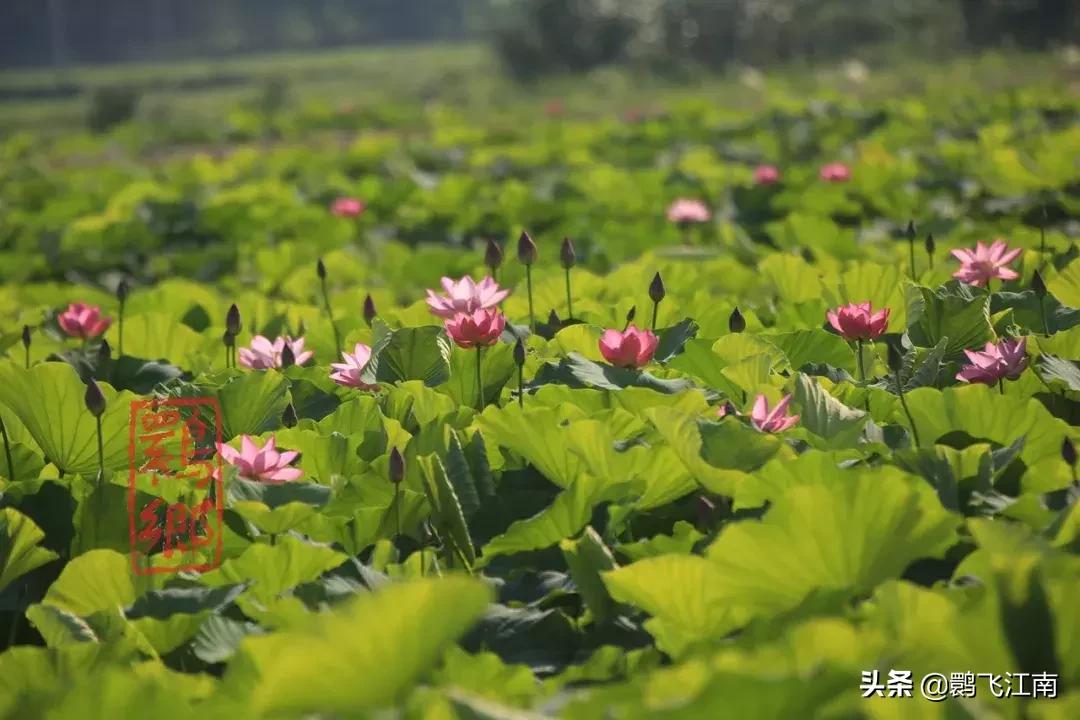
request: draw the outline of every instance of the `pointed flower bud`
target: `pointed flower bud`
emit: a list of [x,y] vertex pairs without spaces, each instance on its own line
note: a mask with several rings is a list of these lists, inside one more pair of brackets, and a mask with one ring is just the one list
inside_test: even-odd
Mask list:
[[900,349],[890,343],[887,346],[887,363],[891,372],[897,373],[901,370],[903,363],[903,355]]
[[317,275],[320,280],[325,280],[327,275],[326,267],[322,258],[319,258],[316,267]]
[[744,331],[746,327],[746,322],[744,317],[737,306],[736,306],[729,317],[729,331],[732,333],[740,333]]
[[563,268],[568,269],[572,268],[576,263],[576,256],[575,249],[572,242],[568,236],[563,241],[560,253],[560,260]]
[[909,220],[905,232],[906,237],[909,241],[913,242],[916,236],[916,228],[913,220]]
[[281,368],[286,368],[294,366],[296,363],[296,357],[290,342],[284,342],[281,353]]
[[232,304],[227,312],[225,325],[228,332],[234,336],[239,335],[242,329],[242,323],[240,313],[236,304]]
[[513,349],[513,358],[516,366],[520,368],[525,364],[526,356],[526,350],[523,341],[519,338],[516,342]]
[[224,345],[228,348],[234,347],[235,343],[235,336],[227,330],[223,334],[223,341]]
[[22,343],[24,347],[28,349],[31,343],[31,329],[29,325],[24,325],[22,332]]
[[389,456],[389,478],[392,483],[399,484],[404,480],[406,472],[406,464],[404,456],[397,447],[394,447]]
[[561,320],[555,310],[551,309],[549,313],[548,320],[548,325],[556,328],[561,326]]
[[936,243],[931,232],[927,236],[924,242],[924,246],[927,254],[932,256],[935,252],[936,248]]
[[1077,451],[1074,445],[1070,439],[1067,437],[1063,439],[1061,450],[1061,456],[1065,463],[1071,466],[1075,466],[1077,462]]
[[363,315],[364,319],[369,326],[377,316],[377,310],[373,299],[371,295],[367,294],[363,303]]
[[96,418],[100,417],[104,412],[106,407],[106,400],[103,393],[97,383],[92,378],[87,384],[87,388],[84,397],[84,402],[86,407],[92,415]]
[[628,324],[633,322],[636,316],[636,305],[631,307],[626,316],[626,323]]
[[129,285],[125,279],[121,279],[116,288],[116,296],[121,305],[125,302],[129,294]]
[[287,428],[292,428],[296,426],[298,422],[298,419],[294,405],[290,402],[285,408],[282,415],[282,424]]
[[1045,297],[1047,293],[1047,288],[1039,270],[1035,270],[1032,279],[1031,286],[1037,297],[1041,299]]
[[485,265],[491,269],[493,274],[501,265],[503,258],[503,253],[499,244],[494,239],[488,239],[485,253]]
[[655,304],[660,302],[666,297],[666,290],[660,273],[656,272],[649,286],[649,297]]
[[517,248],[519,261],[524,265],[530,266],[536,262],[538,255],[537,247],[535,243],[528,233],[523,231],[520,235]]

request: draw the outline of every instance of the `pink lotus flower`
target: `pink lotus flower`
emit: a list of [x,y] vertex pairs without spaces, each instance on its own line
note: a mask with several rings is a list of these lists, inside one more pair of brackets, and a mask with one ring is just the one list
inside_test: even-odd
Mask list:
[[847,182],[851,176],[851,170],[847,164],[840,162],[834,162],[823,165],[820,169],[819,174],[820,179],[826,182]]
[[331,211],[336,217],[351,218],[361,216],[366,209],[366,205],[362,200],[352,197],[340,197],[333,202],[331,206]]
[[600,352],[605,359],[614,366],[628,368],[639,368],[645,366],[652,360],[658,344],[658,337],[652,332],[648,330],[640,330],[631,323],[623,333],[615,329],[607,329],[600,338],[599,345]]
[[71,303],[66,310],[57,317],[58,325],[70,336],[85,339],[98,337],[103,334],[111,324],[112,319],[101,315],[100,307],[87,305],[83,303]]
[[545,103],[544,109],[547,116],[552,117],[557,117],[563,115],[565,111],[565,103],[560,99],[551,99]]
[[781,178],[781,174],[778,168],[772,165],[759,165],[754,172],[754,182],[759,185],[771,185],[780,182]]
[[770,410],[767,398],[764,394],[759,394],[756,399],[751,412],[751,422],[760,431],[770,433],[777,433],[788,429],[796,424],[801,416],[798,415],[787,415],[787,409],[792,399],[792,395],[786,395]]
[[[305,474],[301,469],[289,466],[299,457],[299,452],[293,451],[279,452],[275,446],[275,439],[272,435],[262,447],[258,446],[253,438],[246,434],[241,436],[241,447],[239,451],[223,443],[217,444],[217,449],[223,461],[237,468],[240,477],[268,484],[280,484],[298,479]],[[219,479],[219,471],[215,470],[215,478]]]
[[726,401],[717,408],[716,416],[719,420],[729,416],[737,416],[742,415],[730,401]]
[[888,324],[890,309],[886,308],[874,313],[870,301],[861,303],[852,303],[827,312],[827,317],[830,324],[844,339],[848,341],[876,339],[884,333]]
[[447,295],[438,295],[432,290],[427,290],[427,302],[433,314],[449,320],[459,313],[469,314],[479,309],[493,308],[509,295],[509,290],[501,289],[492,277],[488,276],[478,283],[474,282],[472,278],[466,276],[456,282],[448,277],[442,277],[441,283]]
[[1002,379],[1017,380],[1029,363],[1026,354],[1026,337],[1017,339],[1004,339],[997,343],[987,342],[982,351],[964,351],[970,362],[955,377],[960,381],[983,383],[992,385]]
[[667,210],[667,218],[671,223],[681,224],[704,223],[709,221],[711,214],[707,206],[699,200],[681,198],[673,201]]
[[1008,249],[1007,243],[1001,239],[996,239],[990,246],[986,246],[982,241],[978,241],[974,249],[954,249],[950,253],[961,262],[961,266],[952,276],[974,286],[985,286],[991,279],[1016,280],[1020,274],[1006,266],[1021,254],[1022,248]]
[[357,343],[352,354],[342,352],[344,363],[332,363],[330,367],[334,370],[330,376],[333,381],[343,386],[372,391],[378,390],[380,386],[366,383],[361,379],[361,373],[370,360],[372,352],[370,347],[361,343]]
[[239,348],[239,363],[245,367],[255,370],[262,370],[282,367],[282,354],[287,343],[293,353],[295,365],[301,365],[314,356],[312,351],[304,351],[304,338],[293,339],[279,336],[272,342],[264,336],[258,335],[252,339],[250,348]]
[[505,327],[505,317],[497,310],[489,308],[479,308],[470,313],[459,313],[444,322],[446,330],[455,343],[462,348],[484,347],[494,344],[500,337]]

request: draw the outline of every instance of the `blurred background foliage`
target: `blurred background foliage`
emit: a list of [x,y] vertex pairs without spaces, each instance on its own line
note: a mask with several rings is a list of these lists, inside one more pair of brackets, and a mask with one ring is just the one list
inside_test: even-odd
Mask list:
[[[717,69],[735,61],[754,63],[837,57],[867,47],[890,45],[940,53],[1003,46],[1041,50],[1079,36],[1080,3],[1055,0],[304,0],[7,0],[0,4],[0,67],[164,60],[372,44],[491,40],[508,68],[521,79],[552,71],[580,71],[612,63],[636,63],[659,69],[682,67],[687,61]],[[62,86],[37,92],[64,92]],[[215,82],[237,82],[223,75]]]

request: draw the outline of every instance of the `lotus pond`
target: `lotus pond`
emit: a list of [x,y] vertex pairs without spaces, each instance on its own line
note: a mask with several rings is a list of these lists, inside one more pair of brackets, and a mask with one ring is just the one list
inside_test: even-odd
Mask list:
[[[567,99],[479,115],[436,103],[374,118],[362,109],[287,112],[264,140],[146,148],[135,125],[102,137],[16,134],[0,141],[0,611],[0,713],[9,718],[793,718],[1074,718],[1080,716],[1080,515],[1076,444],[1080,442],[1080,112],[1075,70],[1012,86],[917,87],[880,99],[826,90],[810,96],[751,76],[756,102],[740,108],[689,88],[613,112]],[[171,408],[200,425],[210,471],[200,479],[153,465],[163,456],[188,457],[179,432],[148,452],[138,410]],[[952,688],[932,703],[919,681],[940,672]]]

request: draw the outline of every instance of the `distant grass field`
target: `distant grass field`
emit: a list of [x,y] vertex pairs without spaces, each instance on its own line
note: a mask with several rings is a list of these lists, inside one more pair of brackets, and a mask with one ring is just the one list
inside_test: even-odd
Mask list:
[[[137,90],[140,97],[135,123],[153,127],[169,126],[165,144],[182,143],[185,138],[214,135],[232,110],[256,106],[268,87],[276,83],[285,90],[285,113],[330,114],[341,110],[399,108],[408,114],[435,102],[487,120],[493,115],[511,118],[543,111],[546,102],[558,97],[571,115],[591,115],[655,110],[688,97],[713,101],[719,106],[741,111],[764,108],[764,90],[787,92],[794,100],[811,96],[874,101],[912,94],[938,95],[954,102],[964,93],[989,92],[1015,87],[1054,86],[1074,95],[1080,92],[1080,63],[1065,56],[993,54],[942,61],[905,57],[896,62],[881,56],[868,68],[857,61],[825,67],[798,65],[760,71],[744,68],[717,75],[688,71],[678,77],[659,77],[630,69],[603,69],[584,76],[556,77],[531,85],[516,85],[503,75],[498,61],[486,46],[476,44],[381,47],[201,60],[0,72],[0,137],[21,131],[63,136],[83,130],[90,96],[100,88],[122,86]],[[388,125],[408,125],[398,113]]]

